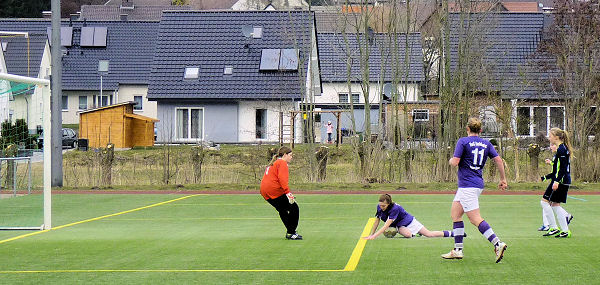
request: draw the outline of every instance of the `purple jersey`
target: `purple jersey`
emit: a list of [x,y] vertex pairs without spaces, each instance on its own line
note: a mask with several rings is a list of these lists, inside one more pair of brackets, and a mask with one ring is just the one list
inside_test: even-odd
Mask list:
[[454,154],[454,157],[460,158],[458,173],[458,188],[484,188],[484,183],[482,175],[482,170],[488,157],[491,158],[498,156],[498,154],[493,146],[489,141],[478,136],[469,136],[460,138],[457,143]]
[[394,220],[390,226],[391,227],[398,227],[405,226],[409,225],[412,221],[414,217],[403,209],[404,208],[394,202],[391,206],[390,204],[385,212],[377,204],[377,209],[376,216],[384,222],[388,220],[388,218]]

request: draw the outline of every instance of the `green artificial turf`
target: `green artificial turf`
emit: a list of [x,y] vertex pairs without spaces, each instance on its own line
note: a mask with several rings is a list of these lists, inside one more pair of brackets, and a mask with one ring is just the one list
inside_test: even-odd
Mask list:
[[[22,231],[0,231],[0,272],[0,283],[7,284],[245,284],[431,284],[450,283],[479,284],[547,284],[549,276],[567,283],[593,284],[597,282],[596,271],[600,266],[599,256],[600,234],[600,196],[573,196],[564,207],[576,217],[570,226],[574,237],[567,239],[544,237],[536,230],[542,222],[538,195],[501,196],[497,195],[482,196],[480,202],[482,215],[508,247],[503,261],[495,265],[493,248],[474,226],[466,221],[465,256],[464,260],[442,260],[439,255],[449,251],[454,244],[451,238],[380,238],[366,243],[355,271],[343,271],[369,218],[374,216],[378,195],[300,195],[296,195],[300,208],[299,232],[306,238],[302,241],[289,241],[284,239],[285,230],[275,210],[258,195],[122,195],[116,194],[88,195],[62,194],[53,196],[53,230],[44,232]],[[452,195],[394,195],[394,199],[430,230],[450,230],[452,225],[449,213]],[[41,194],[0,200],[0,218],[16,221],[15,209],[24,208],[22,222],[40,219]],[[6,241],[11,238],[30,233],[34,235]],[[156,204],[182,197],[186,198],[162,204]]]

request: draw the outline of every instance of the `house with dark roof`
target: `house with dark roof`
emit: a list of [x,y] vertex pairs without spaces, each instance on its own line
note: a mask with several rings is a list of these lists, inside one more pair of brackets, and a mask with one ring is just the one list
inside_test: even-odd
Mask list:
[[[499,95],[501,100],[510,100],[513,106],[512,127],[519,136],[532,137],[542,133],[547,135],[551,127],[565,128],[565,118],[564,98],[547,86],[557,74],[553,69],[543,68],[544,64],[551,63],[552,59],[536,53],[539,43],[544,40],[544,30],[551,15],[540,13],[515,13],[471,14],[467,17],[453,12],[450,16],[451,29],[450,42],[451,50],[449,56],[452,73],[462,72],[474,80],[470,87],[475,93]],[[480,106],[481,114],[489,128],[498,128],[495,107],[491,103]]]
[[[50,51],[47,41],[46,27],[49,22],[40,20],[32,20],[0,19],[0,46],[2,47],[0,57],[0,72],[8,73],[23,76],[39,78],[47,78],[50,72]],[[42,125],[43,118],[42,99],[42,90],[36,85],[33,89],[11,92],[0,94],[0,121],[21,119],[25,119],[31,134],[35,132],[37,127]],[[10,86],[13,88],[18,86]]]
[[315,34],[313,13],[306,11],[165,11],[161,19],[150,77],[148,100],[156,101],[158,109],[157,142],[195,143],[201,141],[228,142],[275,142],[279,140],[282,129],[290,126],[291,112],[299,110],[300,102],[310,97],[315,83],[310,69],[316,66],[316,50],[313,46]]
[[67,32],[60,37],[70,37],[71,41],[63,49],[62,61],[63,65],[62,80],[63,102],[63,124],[75,124],[79,122],[78,112],[91,108],[101,107],[118,103],[133,101],[137,103],[134,109],[134,113],[153,118],[157,117],[156,103],[147,100],[147,93],[151,67],[159,24],[153,21],[73,21],[63,23],[63,29],[67,28]]
[[[385,104],[390,103],[393,98],[398,102],[410,102],[415,103],[423,100],[420,91],[420,83],[424,81],[423,58],[420,33],[410,33],[386,34],[374,33],[367,36],[358,34],[318,33],[317,37],[322,85],[322,94],[315,97],[316,106],[322,110],[343,109],[349,109],[352,103],[357,131],[362,132],[365,128],[366,115],[364,111],[365,105],[370,105],[370,122],[374,127],[384,122],[379,122],[380,103]],[[340,123],[343,129],[351,129],[351,122],[350,113],[345,113]],[[333,115],[324,113],[321,120],[325,122],[330,121],[335,122]],[[321,132],[323,139],[325,134],[325,123]],[[364,61],[368,56],[368,72]],[[363,96],[366,90],[367,97]],[[371,128],[375,131],[379,128]]]
[[[62,115],[64,124],[77,124],[79,120],[78,112],[90,108],[100,107],[116,103],[132,101],[137,103],[134,109],[136,114],[156,118],[156,103],[148,101],[146,97],[156,37],[159,26],[158,22],[130,21],[125,22],[113,21],[63,21],[61,31],[61,52],[63,66],[62,77]],[[0,39],[8,43],[4,55],[8,73],[20,75],[44,78],[50,74],[50,49],[48,41],[51,25],[49,20],[31,19],[0,19],[0,31],[28,32],[30,36],[26,39],[13,37]],[[41,125],[41,97],[37,98],[34,91],[33,95],[15,96],[10,105],[15,118],[23,118],[28,121],[30,130],[35,130],[37,125]],[[98,71],[106,67],[108,71]]]

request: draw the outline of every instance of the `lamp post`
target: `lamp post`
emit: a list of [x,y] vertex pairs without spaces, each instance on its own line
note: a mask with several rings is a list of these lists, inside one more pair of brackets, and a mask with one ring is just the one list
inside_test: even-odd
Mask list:
[[100,96],[98,100],[98,106],[101,107],[102,107],[103,90],[103,76],[104,74],[108,74],[109,68],[109,60],[99,60],[98,65],[98,71],[100,75]]

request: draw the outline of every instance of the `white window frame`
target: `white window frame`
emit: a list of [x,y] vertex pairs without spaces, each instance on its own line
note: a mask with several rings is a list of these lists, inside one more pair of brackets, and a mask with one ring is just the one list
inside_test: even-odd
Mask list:
[[[338,93],[338,102],[341,103],[350,103],[353,98],[352,96],[358,96],[358,101],[354,102],[353,100],[352,103],[355,104],[359,104],[360,102],[360,93],[355,93],[349,94],[351,93],[340,92],[342,93]],[[340,96],[343,95],[347,96],[348,99],[345,101],[339,100],[341,99]]]
[[[136,111],[143,111],[144,102],[143,102],[144,100],[143,95],[134,95],[133,97],[134,99],[134,103],[136,97],[140,97],[141,99],[141,100],[140,104],[137,104],[133,106],[133,110]],[[138,106],[140,107],[137,107]]]
[[[413,109],[411,112],[412,117],[413,115],[413,122],[425,122],[430,120],[430,110],[428,109]],[[415,117],[415,113],[417,112],[422,112],[426,113],[427,117],[426,119],[416,119]]]
[[[68,106],[69,100],[68,95],[62,95],[61,100],[61,107],[62,111],[67,111],[69,110]],[[65,100],[63,99],[66,99],[66,109],[65,106]]]
[[268,109],[262,108],[259,108],[255,109],[255,118],[259,110],[263,110],[264,112],[264,123],[263,121],[264,126],[263,133],[263,137],[259,138],[257,137],[258,131],[255,121],[255,139],[258,140],[267,140],[268,138],[268,131],[267,133],[268,127]]
[[199,77],[199,66],[186,66],[184,70],[184,74],[183,78],[186,80],[191,80],[200,78]]
[[[175,108],[173,125],[174,127],[174,140],[177,142],[193,142],[204,141],[205,129],[205,108],[203,107],[177,107]],[[177,137],[177,114],[178,110],[185,110],[183,109],[188,110],[188,137],[189,138],[181,138]],[[200,138],[190,138],[189,137],[191,137],[191,110],[197,110],[202,110],[202,132]]]
[[529,121],[528,125],[529,129],[529,135],[517,135],[517,137],[535,137],[536,135],[534,134],[535,128],[533,121],[535,114],[535,108],[546,108],[546,135],[547,137],[551,128],[551,118],[550,116],[551,112],[551,108],[562,108],[563,112],[563,121],[562,123],[563,129],[566,124],[566,113],[565,106],[557,105],[522,105],[520,106],[516,106],[514,110],[515,122],[514,126],[516,131],[518,127],[516,122],[518,114],[517,112],[517,108],[529,108]]
[[[84,95],[80,95],[79,97],[78,95],[78,110],[86,110],[88,107],[88,96]],[[86,98],[85,107],[86,108],[80,108],[82,107],[81,102],[81,98]]]

